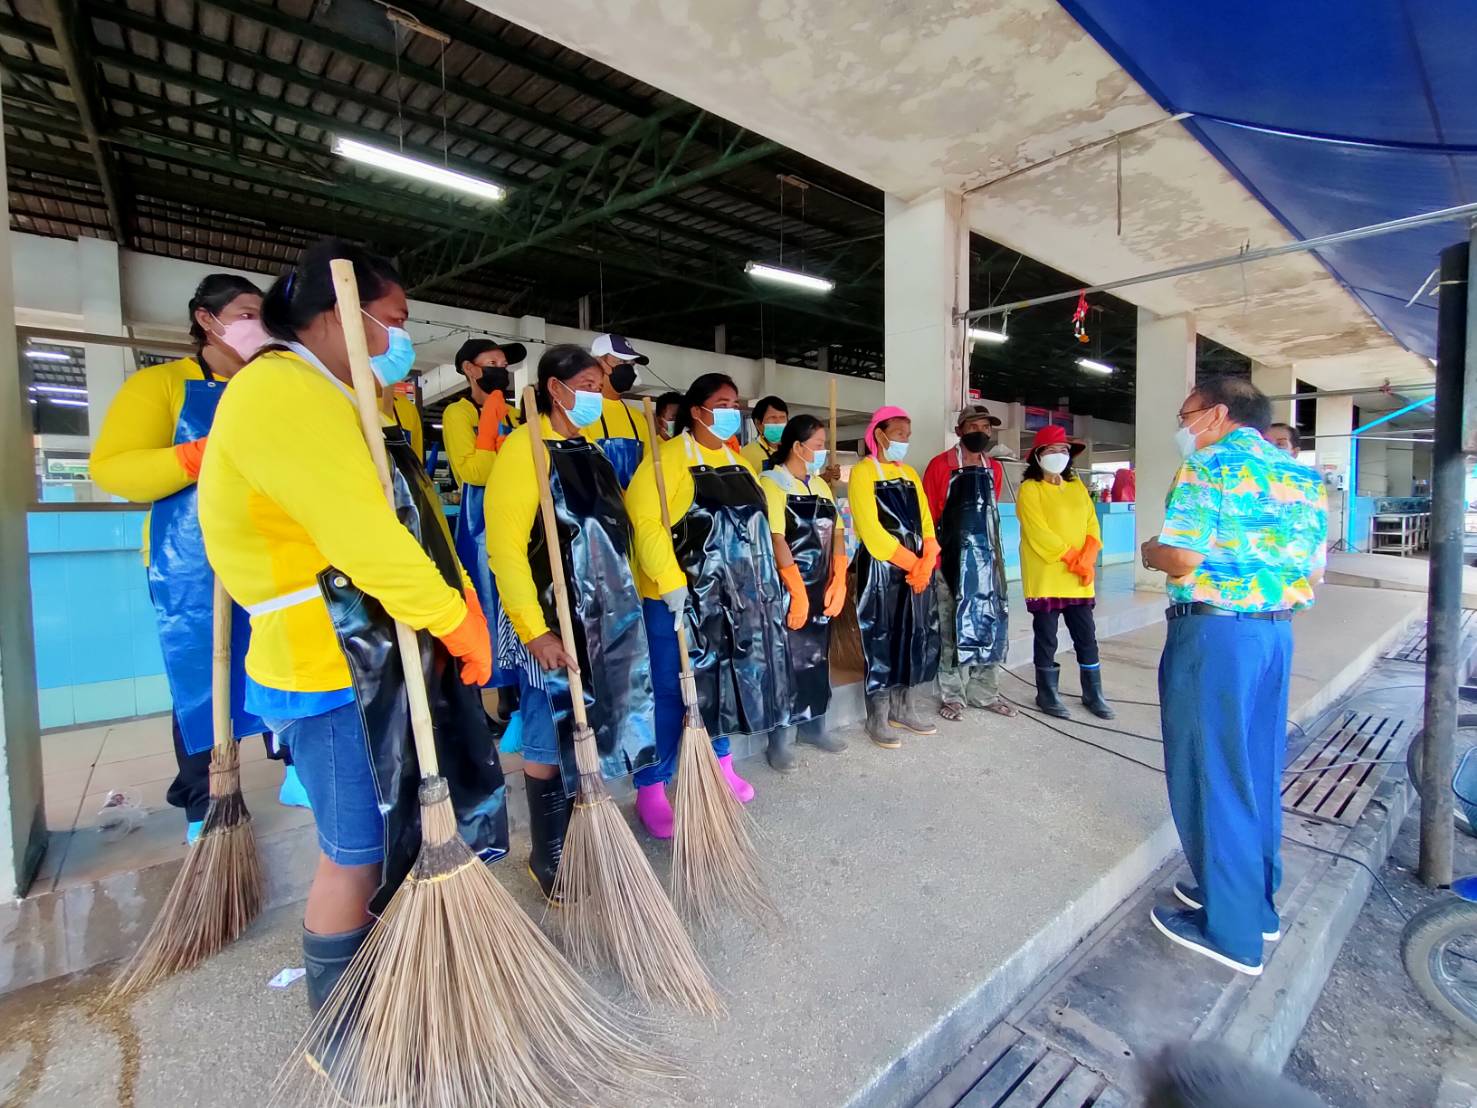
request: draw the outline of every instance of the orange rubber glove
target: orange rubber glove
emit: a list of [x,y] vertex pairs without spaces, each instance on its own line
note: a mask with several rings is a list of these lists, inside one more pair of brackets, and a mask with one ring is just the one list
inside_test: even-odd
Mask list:
[[1085,538],[1079,558],[1079,565],[1090,568],[1095,564],[1098,555],[1102,548],[1102,542],[1097,538],[1090,535]]
[[492,677],[493,655],[488,626],[480,602],[473,589],[466,588],[467,613],[462,622],[450,632],[440,638],[451,654],[461,661],[460,675],[463,684],[482,686]]
[[1069,547],[1061,556],[1060,560],[1072,573],[1077,573],[1077,563],[1082,553],[1081,548],[1073,548]]
[[830,578],[825,591],[823,612],[825,616],[833,618],[839,615],[844,607],[847,591],[847,577],[848,563],[844,550],[833,556]]
[[915,594],[920,594],[926,587],[937,565],[940,548],[936,540],[931,538],[924,540],[922,551],[914,570],[907,575],[907,581]]
[[500,447],[504,436],[501,430],[501,426],[507,415],[508,409],[505,398],[500,391],[488,396],[482,407],[475,443],[476,449],[497,451]]
[[207,439],[203,437],[196,440],[176,445],[173,449],[176,457],[181,467],[193,481],[198,479]]
[[919,563],[919,557],[899,543],[894,551],[890,556],[888,560],[891,564],[902,570],[906,575],[911,575]]
[[791,630],[799,630],[809,620],[809,597],[797,565],[793,563],[779,569],[779,575],[790,596],[790,605],[785,625]]

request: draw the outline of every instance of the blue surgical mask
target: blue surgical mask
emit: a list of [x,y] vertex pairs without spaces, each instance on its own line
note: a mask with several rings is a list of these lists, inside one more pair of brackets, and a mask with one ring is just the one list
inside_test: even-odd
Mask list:
[[567,416],[576,427],[583,428],[592,424],[601,418],[603,407],[603,396],[599,392],[572,390],[565,386],[565,391],[574,392],[574,404],[565,408]]
[[781,440],[784,429],[784,424],[765,424],[762,428],[762,433],[765,440],[771,444],[776,444]]
[[909,446],[909,442],[899,442],[891,441],[887,443],[886,452],[887,461],[896,462],[901,462],[906,458]]
[[712,434],[721,440],[726,440],[737,434],[741,427],[742,417],[740,411],[734,407],[723,409],[708,409],[712,417],[710,428]]
[[415,350],[408,332],[398,327],[389,327],[365,311],[364,315],[373,321],[388,333],[389,343],[385,353],[371,356],[370,365],[381,385],[387,387],[395,385],[408,377],[414,366]]
[[812,475],[819,474],[825,467],[829,451],[826,449],[815,450],[813,457],[807,461],[806,465],[808,473]]

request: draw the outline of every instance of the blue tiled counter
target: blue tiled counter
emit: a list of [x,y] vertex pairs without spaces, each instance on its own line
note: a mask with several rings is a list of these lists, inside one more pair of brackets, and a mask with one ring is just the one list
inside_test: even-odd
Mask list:
[[56,728],[169,711],[171,702],[159,648],[156,624],[140,550],[145,512],[137,509],[98,508],[31,511],[28,518],[33,614],[41,727]]
[[1134,561],[1136,553],[1134,504],[1123,502],[1097,502],[1096,507],[1102,538],[1103,548],[1099,557],[1099,565],[1109,565]]

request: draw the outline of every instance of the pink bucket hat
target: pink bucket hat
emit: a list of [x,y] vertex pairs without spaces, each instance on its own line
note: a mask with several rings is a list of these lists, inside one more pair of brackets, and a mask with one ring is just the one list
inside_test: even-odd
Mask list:
[[875,438],[875,431],[879,424],[895,418],[911,419],[906,410],[900,407],[891,405],[886,405],[876,410],[871,419],[864,436],[870,455],[875,456],[879,453]]

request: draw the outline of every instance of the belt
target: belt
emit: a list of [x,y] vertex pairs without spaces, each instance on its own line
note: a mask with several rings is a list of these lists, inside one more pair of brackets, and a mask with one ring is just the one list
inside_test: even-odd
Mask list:
[[1170,620],[1192,615],[1203,615],[1272,621],[1290,621],[1293,615],[1292,609],[1268,611],[1244,612],[1225,609],[1201,602],[1171,604],[1166,610],[1166,617]]

